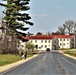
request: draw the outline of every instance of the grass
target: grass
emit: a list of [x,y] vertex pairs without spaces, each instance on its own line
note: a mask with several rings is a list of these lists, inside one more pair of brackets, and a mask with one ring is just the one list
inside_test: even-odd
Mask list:
[[15,62],[20,60],[21,59],[19,55],[6,54],[1,54],[0,57],[0,66],[1,66]]
[[[21,58],[19,55],[6,54],[1,54],[0,57],[0,66],[1,66],[12,63],[16,62],[22,59]],[[29,54],[28,53],[27,58],[33,56],[33,54]]]
[[27,54],[27,58],[33,56],[33,54]]
[[76,56],[76,51],[65,51],[64,53],[68,54],[72,56]]

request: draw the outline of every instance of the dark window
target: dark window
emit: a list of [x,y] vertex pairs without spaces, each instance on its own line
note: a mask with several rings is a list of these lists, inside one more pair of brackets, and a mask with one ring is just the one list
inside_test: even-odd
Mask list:
[[62,39],[59,40],[62,41]]
[[45,40],[45,42],[46,44],[47,40]]
[[47,45],[45,45],[45,47],[46,49]]
[[42,44],[43,40],[41,40],[41,42]]
[[43,47],[43,45],[40,46]]
[[66,43],[62,44],[65,45],[65,44]]
[[37,43],[37,40],[35,40],[35,43]]
[[41,49],[41,47],[38,48]]
[[50,39],[48,42],[50,43]]
[[71,40],[74,41],[74,39]]
[[68,42],[68,39],[67,40]]
[[60,45],[62,45],[61,42]]

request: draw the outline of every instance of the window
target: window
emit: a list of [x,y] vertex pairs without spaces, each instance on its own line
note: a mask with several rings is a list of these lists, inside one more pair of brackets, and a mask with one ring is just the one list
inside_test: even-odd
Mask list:
[[41,40],[41,42],[42,44],[43,40]]
[[65,44],[66,43],[62,44],[65,45]]
[[38,48],[41,49],[41,47]]
[[60,47],[62,45],[60,42]]
[[48,46],[50,46],[49,44]]
[[67,41],[69,40],[68,38]]
[[74,41],[74,39],[71,40]]
[[35,40],[35,43],[37,43],[37,40]]
[[43,45],[40,46],[43,47]]
[[62,41],[62,39],[59,40]]
[[47,45],[45,45],[45,47],[46,49]]
[[50,39],[48,42],[50,43]]
[[45,42],[46,44],[47,40],[45,40]]
[[65,42],[65,39],[64,40]]

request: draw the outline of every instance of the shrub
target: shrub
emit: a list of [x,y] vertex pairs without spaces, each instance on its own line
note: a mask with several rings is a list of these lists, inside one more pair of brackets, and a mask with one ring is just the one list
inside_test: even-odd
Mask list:
[[17,49],[13,50],[8,48],[4,49],[3,49],[2,53],[5,54],[19,54],[19,50]]

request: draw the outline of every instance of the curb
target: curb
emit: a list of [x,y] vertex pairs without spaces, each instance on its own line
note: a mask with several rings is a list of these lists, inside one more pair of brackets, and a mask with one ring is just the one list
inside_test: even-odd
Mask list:
[[57,51],[64,55],[71,58],[76,60],[76,57],[72,56],[68,54],[63,53],[65,52],[59,51]]
[[8,71],[13,68],[25,63],[30,60],[38,56],[40,54],[35,54],[37,55],[33,55],[33,56],[26,59],[23,59],[18,61],[14,63],[8,64],[0,67],[0,74],[4,72]]

